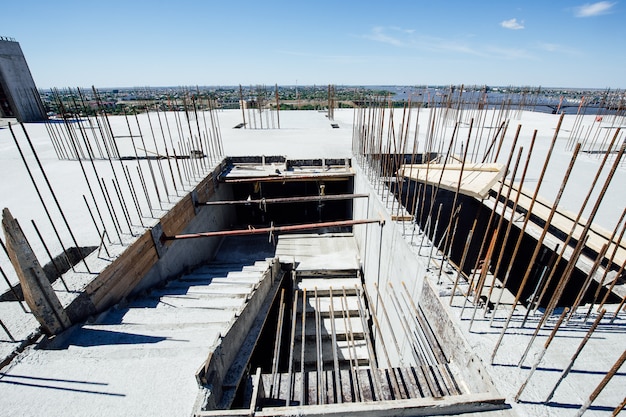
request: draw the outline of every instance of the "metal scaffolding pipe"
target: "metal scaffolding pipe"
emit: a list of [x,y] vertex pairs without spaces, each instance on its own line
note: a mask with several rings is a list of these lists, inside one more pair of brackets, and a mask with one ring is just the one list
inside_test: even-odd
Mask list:
[[281,175],[277,174],[269,176],[252,177],[242,178],[228,178],[220,177],[218,181],[225,183],[239,183],[262,182],[279,182],[302,181],[345,181],[350,178],[354,177],[354,173],[349,173],[327,174],[317,174],[313,173],[309,175]]
[[160,239],[164,241],[190,239],[208,237],[231,236],[237,236],[259,234],[296,231],[301,230],[307,230],[319,228],[332,227],[350,226],[362,224],[377,223],[384,225],[384,219],[364,219],[360,220],[349,220],[325,222],[296,225],[280,226],[272,226],[264,228],[254,229],[230,230],[223,231],[203,232],[170,236],[163,235]]
[[339,200],[347,200],[355,198],[365,198],[369,197],[369,194],[338,194],[334,195],[305,196],[297,197],[286,197],[262,199],[239,200],[223,201],[210,201],[197,203],[196,206],[201,207],[206,206],[229,205],[265,204],[276,203],[287,203],[310,202],[320,201]]

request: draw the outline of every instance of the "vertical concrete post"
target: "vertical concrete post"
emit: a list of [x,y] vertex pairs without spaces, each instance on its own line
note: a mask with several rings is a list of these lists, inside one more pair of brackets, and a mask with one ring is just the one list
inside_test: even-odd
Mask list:
[[6,240],[6,245],[10,260],[18,276],[26,302],[45,332],[49,334],[57,334],[72,325],[68,317],[36,257],[17,222],[6,207],[3,211],[2,222]]

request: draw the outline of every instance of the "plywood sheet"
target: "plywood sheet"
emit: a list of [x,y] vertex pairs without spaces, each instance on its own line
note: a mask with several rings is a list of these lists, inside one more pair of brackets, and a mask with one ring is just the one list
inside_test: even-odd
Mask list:
[[504,175],[504,166],[500,164],[476,163],[474,164],[467,164],[462,168],[462,164],[411,164],[401,165],[398,171],[399,175],[419,182],[434,185],[440,184],[441,188],[452,191],[456,191],[460,181],[459,193],[482,199],[486,197],[489,191]]

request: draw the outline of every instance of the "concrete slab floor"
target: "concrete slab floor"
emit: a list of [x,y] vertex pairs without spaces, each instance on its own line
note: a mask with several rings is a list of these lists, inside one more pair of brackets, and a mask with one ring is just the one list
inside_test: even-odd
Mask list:
[[[260,277],[264,271],[255,261],[263,260],[272,253],[271,248],[253,239],[234,239],[225,243],[218,254],[217,273],[210,273],[210,265],[199,268],[200,272],[194,272],[194,279],[173,281],[171,286],[158,288],[124,304],[113,307],[92,322],[78,325],[51,339],[29,347],[0,372],[0,416],[28,416],[43,413],[49,416],[84,415],[97,416],[136,416],[140,415],[163,416],[188,416],[192,411],[198,390],[195,373],[217,341],[231,326],[247,299],[243,293],[252,293],[255,287],[237,280],[226,286],[224,279],[216,285],[210,285],[214,275],[228,277],[229,270],[241,271],[243,262],[253,266],[246,271],[247,275],[255,273]],[[210,289],[212,294],[194,294],[195,287]]]

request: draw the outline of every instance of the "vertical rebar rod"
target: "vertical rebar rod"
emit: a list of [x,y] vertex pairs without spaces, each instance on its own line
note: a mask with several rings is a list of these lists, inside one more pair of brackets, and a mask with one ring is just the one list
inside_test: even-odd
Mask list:
[[143,213],[140,207],[139,201],[132,178],[130,175],[130,171],[127,166],[122,165],[122,169],[128,185],[129,185],[129,189],[131,194],[131,198],[135,207],[141,227],[146,227],[143,223],[142,216],[143,218]]
[[[154,218],[154,215],[152,205],[144,178],[142,174],[142,171],[140,167],[140,166],[139,162],[136,168],[137,168],[137,172],[143,192],[147,202],[150,214],[150,216]],[[130,172],[129,175],[130,177]]]
[[[510,228],[515,212],[512,210],[511,217],[512,215],[511,222],[508,222],[502,241],[502,246],[499,250],[498,259],[497,259],[487,297],[485,304],[484,317],[488,311],[488,306],[491,302],[491,298],[496,284],[497,277],[504,255],[504,250],[509,237]],[[523,151],[523,147],[519,147],[518,153],[511,176],[511,180],[507,190],[504,202],[502,208],[502,213],[498,222],[496,229],[498,233],[505,218],[508,205],[513,187],[514,180],[517,172]],[[502,286],[501,291],[504,291],[504,286]],[[503,185],[506,178],[503,178]]]
[[444,264],[447,264],[449,271],[450,265],[449,261],[451,256],[452,247],[455,240],[458,225],[459,217],[455,215],[455,220],[452,234],[449,240],[447,238],[442,252],[443,256],[442,260],[440,264],[439,272],[437,282],[439,286],[442,282],[442,276]]
[[353,361],[354,365],[350,367],[353,381],[354,393],[356,401],[362,401],[362,394],[360,385],[359,372],[359,362],[356,347],[356,343],[350,315],[345,287],[342,285],[341,307],[344,312],[344,319],[347,323],[348,334],[349,332],[348,347],[349,354]]
[[[101,246],[103,246],[108,257],[110,258],[110,253],[109,253],[107,248],[103,241],[104,235],[107,231],[100,232],[100,230],[98,226],[95,218],[84,194],[83,195],[83,199],[84,201],[93,223],[96,229],[98,236],[102,236],[101,242]],[[109,238],[109,243],[111,243],[110,239]],[[108,239],[108,234],[107,237]]]
[[616,417],[626,406],[626,396],[621,403],[614,409],[612,413],[612,417]]
[[[471,331],[475,317],[479,304],[478,300],[481,298],[484,286],[489,270],[491,259],[498,235],[498,230],[496,229],[492,235],[492,238],[487,250],[485,261],[481,268],[481,271],[474,295],[474,307],[468,330]],[[484,303],[488,305],[488,300]]]
[[[485,258],[482,258],[483,251],[487,243],[489,232],[492,227],[492,223],[497,211],[497,210],[505,183],[505,179],[510,167],[521,129],[521,123],[517,128],[504,169],[504,176],[500,182],[494,202],[494,207],[490,211],[489,217],[486,226],[485,230],[474,266],[467,295],[466,302],[473,290],[473,283],[481,262],[485,265],[490,263],[490,258],[491,254],[487,253]],[[506,208],[506,204],[503,204],[503,213],[495,229],[495,236],[497,239]],[[480,268],[481,272],[481,276],[479,278],[479,283],[484,268]],[[476,304],[477,298],[474,297],[473,303]],[[498,148],[498,153],[500,152],[501,144]],[[505,129],[502,136],[506,133]],[[487,255],[489,255],[489,259],[487,259]]]
[[25,313],[28,313],[28,311],[24,306],[20,296],[18,295],[13,286],[10,282],[2,267],[0,267],[0,273],[5,281],[10,291],[18,302],[20,306]]
[[32,172],[27,162],[23,152],[18,142],[15,134],[10,123],[9,124],[9,129],[11,133],[20,155],[24,165],[28,173],[37,195],[43,207],[49,221],[54,231],[58,241],[61,247],[63,252],[68,260],[69,265],[73,265],[69,260],[69,256],[67,251],[60,237],[59,233],[53,220],[50,212],[44,200],[40,190],[35,180]]
[[[556,266],[555,261],[559,248],[559,244],[556,244],[555,248],[551,251],[552,253],[548,261],[544,266],[539,274],[539,278],[535,287],[535,289],[529,299],[528,305],[523,319],[520,327],[525,327],[526,323],[531,311],[535,311],[539,307],[539,303],[537,301],[537,294],[539,290],[544,284],[544,278],[546,277],[546,273]],[[549,250],[546,247],[546,254]]]
[[[378,331],[379,336],[379,340],[387,365],[389,371],[391,375],[392,391],[394,394],[394,399],[398,399],[399,395],[401,398],[401,392],[399,383],[390,359],[382,333],[382,329],[379,323],[377,316],[377,313],[374,309],[372,316],[373,321],[375,326]],[[374,306],[366,288],[364,286],[363,290],[366,300],[372,310]]]
[[579,292],[571,308],[571,311],[567,321],[571,320],[580,304],[596,272],[600,266],[603,260],[605,255],[608,248],[608,244],[604,244],[585,280],[579,291]]
[[112,178],[112,185],[115,191],[118,198],[118,201],[122,210],[124,219],[126,221],[129,232],[133,237],[135,236],[133,232],[130,219],[130,215],[128,212],[124,197],[123,196],[121,192],[118,188],[116,183]]
[[582,350],[585,346],[593,333],[601,321],[607,311],[603,309],[598,315],[596,319],[580,343],[577,349],[571,358],[568,364],[562,372],[553,388],[546,398],[545,403],[550,402],[554,395],[554,394],[561,383],[567,376],[571,370],[575,362]]
[[[576,246],[575,250],[582,251],[585,244],[589,229],[590,229],[608,187],[611,182],[626,148],[626,141],[621,146],[609,173],[608,174],[591,211]],[[576,258],[572,258],[569,263],[569,269],[564,273],[557,286],[557,290],[547,308],[546,313],[551,312],[556,306],[565,289],[565,288],[571,277],[576,263]]]
[[433,252],[435,245],[436,239],[436,235],[440,218],[441,211],[442,209],[443,203],[440,203],[438,208],[437,215],[434,228],[432,232],[431,239],[431,245],[429,253],[429,255],[427,263],[427,268],[429,271]]
[[4,321],[0,320],[0,327],[2,327],[5,332],[8,336],[10,338],[11,342],[16,342],[16,340],[13,336],[9,330],[3,322]]
[[359,312],[359,316],[361,320],[365,337],[366,344],[370,361],[369,365],[374,383],[374,394],[377,401],[383,398],[381,381],[380,380],[379,367],[377,362],[372,340],[368,325],[368,320],[366,316],[366,310],[363,305],[361,298],[362,296],[358,286],[355,285],[357,304]]
[[519,389],[514,399],[515,402],[519,402],[519,399],[522,393],[525,389],[527,385],[546,353],[548,348],[561,325],[569,309],[565,308],[560,316],[551,333],[545,343],[529,373],[526,379],[522,384]]
[[606,293],[598,307],[598,310],[602,309],[608,298],[611,295],[615,285],[616,285],[626,267],[626,259],[625,259],[622,264],[620,268],[617,272],[615,278],[614,278],[606,291]]
[[148,156],[147,149],[145,142],[144,137],[142,133],[137,114],[135,111],[135,118],[138,130],[140,140],[141,140],[145,156],[151,176],[154,187],[157,197],[160,209],[163,210],[160,192],[157,183],[154,171],[151,162],[151,158]]
[[[72,230],[62,209],[52,186],[44,169],[42,164],[23,123],[20,123],[26,139],[33,154],[46,183],[55,203],[63,221],[76,248],[80,251],[80,247]],[[81,256],[81,259],[88,273],[91,273],[84,257]]]
[[608,383],[617,372],[626,360],[626,350],[625,350],[605,376],[582,406],[577,412],[576,417],[581,417],[601,392],[605,388]]
[[[174,143],[170,126],[169,121],[168,115],[165,111],[164,116],[165,122],[168,134],[169,141],[174,157],[179,178],[181,185],[181,187],[184,191],[184,183],[183,179],[181,175],[179,160],[179,158],[176,154],[176,147]],[[179,139],[179,145],[180,143],[180,137]],[[184,164],[183,166],[183,171],[184,169]]]
[[616,318],[626,302],[626,294],[622,299],[620,303],[616,309],[610,321],[610,323],[613,323]]
[[[163,184],[166,197],[168,203],[170,202],[170,198],[166,180],[163,168],[161,161],[161,155],[159,151],[154,130],[150,116],[150,113],[148,109],[146,109],[146,117],[148,121],[150,132],[155,149],[156,159],[156,163],[159,170],[161,180]],[[136,114],[137,123],[139,124],[139,120]],[[147,158],[147,149],[143,149],[146,153]]]
[[450,298],[449,305],[452,305],[455,294],[465,263],[466,259],[472,239],[473,234],[476,227],[477,219],[475,219],[466,239],[464,249],[459,266],[458,267],[457,274],[452,290]]
[[104,178],[101,178],[101,185],[103,188],[103,196],[105,200],[106,205],[110,215],[113,222],[114,228],[115,230],[121,245],[124,245],[120,234],[121,232],[121,228],[119,224],[119,221],[116,214],[109,195],[104,182]]
[[589,308],[584,320],[585,321],[588,319],[595,304],[598,299],[606,278],[607,277],[613,263],[623,237],[626,230],[626,221],[623,225],[620,232],[619,236],[616,241],[614,239],[618,229],[623,220],[626,215],[626,207],[622,212],[622,213],[613,231],[611,236],[608,241],[609,245],[614,243],[614,248],[611,255],[608,260],[602,276],[599,282],[592,301]]
[[[294,384],[292,380],[293,364],[293,359],[296,333],[297,313],[298,292],[297,290],[293,292],[292,318],[291,321],[291,333],[289,354],[288,369],[288,394],[286,400],[286,406],[289,407],[293,393]],[[292,272],[295,281],[295,269]]]
[[306,313],[307,301],[306,288],[303,288],[302,302],[301,323],[301,336],[300,343],[301,347],[300,358],[300,371],[301,377],[300,400],[300,405],[306,405],[305,396],[306,391],[305,389],[306,385],[305,362],[305,353],[306,331],[306,319],[307,311]]
[[[504,325],[491,357],[492,364],[495,356],[505,334],[517,306],[520,300],[531,273],[532,267],[535,262],[543,244],[543,241],[547,233],[565,188],[570,177],[570,174],[572,170],[580,149],[580,144],[577,144],[565,174],[562,181],[561,186],[553,203],[553,206],[546,220],[545,225],[536,245],[523,278],[514,301],[510,312]],[[532,212],[529,210],[526,219],[530,218]]]
[[329,288],[329,308],[330,314],[331,336],[332,349],[333,363],[334,368],[333,372],[334,374],[334,378],[335,390],[334,388],[336,403],[342,403],[343,399],[342,388],[340,374],[338,357],[337,348],[337,337],[335,325],[335,318],[333,302],[333,289],[331,285]]
[[279,355],[281,346],[282,332],[284,309],[285,306],[284,301],[284,296],[285,290],[284,287],[281,291],[281,295],[279,303],[279,312],[277,320],[277,324],[276,328],[274,350],[272,362],[272,383],[270,387],[270,398],[276,398],[275,395],[278,396],[280,392],[280,387],[277,387],[277,380],[279,360]]
[[[58,267],[44,240],[42,235],[39,230],[34,220],[31,219],[31,223],[39,239],[43,246],[45,251],[49,258],[57,274],[57,276],[61,281],[67,292],[70,291],[67,285],[62,276],[62,273]],[[78,253],[79,251],[79,256],[82,256],[81,249],[77,248]]]
[[[562,249],[556,261],[557,266],[561,260],[570,241],[578,225],[584,210],[591,197],[593,191],[595,187],[610,153],[610,149],[609,152],[606,152],[602,161],[596,173],[585,198],[574,221],[565,241],[564,241]],[[556,272],[556,268],[550,273],[542,291],[537,304],[540,304],[546,294],[548,288],[551,283]],[[611,149],[617,138],[617,134],[615,134],[611,142]],[[591,223],[594,219],[588,219],[586,223]],[[584,238],[584,234],[581,233],[580,239]]]
[[[520,198],[523,192],[523,187],[536,140],[537,134],[537,130],[534,130],[532,137],[531,142],[516,194],[511,212],[511,217],[507,225],[506,236],[510,233],[515,217],[519,201]],[[499,294],[490,319],[490,326],[492,326],[509,278],[513,263],[516,258],[518,251],[520,247],[527,224],[530,215],[526,215],[525,219],[509,262],[508,268],[502,281],[502,290]],[[536,189],[529,208],[530,211],[534,204],[538,189]],[[504,253],[508,242],[505,239],[501,253]],[[509,187],[514,187],[513,180]]]
[[320,302],[317,291],[317,285],[314,288],[315,305],[314,309],[315,319],[315,329],[316,351],[316,368],[317,390],[316,388],[317,396],[317,404],[320,405],[325,403],[325,399],[322,392],[324,387],[323,380],[323,353],[321,337],[321,321]]
[[143,171],[141,167],[141,162],[137,151],[137,147],[135,143],[133,132],[125,108],[123,112],[125,119],[126,123],[129,133],[129,135],[137,163],[137,167],[139,174],[139,176],[142,180],[142,184],[144,187],[144,192],[146,196],[150,210],[152,216],[152,206],[147,192],[147,188],[143,179]]

